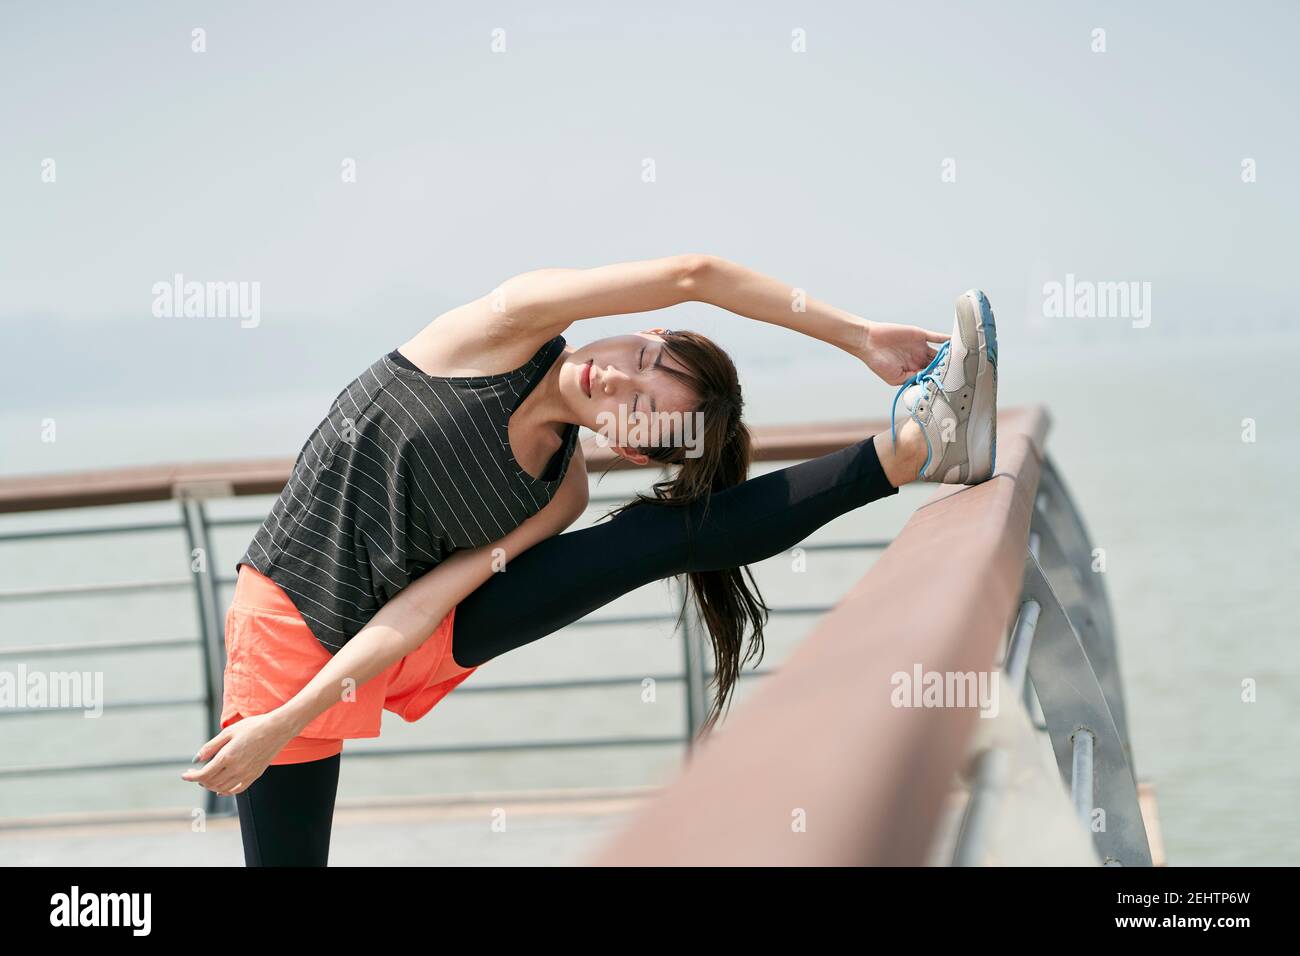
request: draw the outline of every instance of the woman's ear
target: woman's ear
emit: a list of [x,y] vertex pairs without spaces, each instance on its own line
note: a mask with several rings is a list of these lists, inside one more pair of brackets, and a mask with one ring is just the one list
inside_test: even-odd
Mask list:
[[645,331],[654,334],[662,334],[668,332],[667,328],[657,327]]
[[638,465],[645,466],[649,461],[648,456],[631,448],[623,446],[610,446],[614,453]]

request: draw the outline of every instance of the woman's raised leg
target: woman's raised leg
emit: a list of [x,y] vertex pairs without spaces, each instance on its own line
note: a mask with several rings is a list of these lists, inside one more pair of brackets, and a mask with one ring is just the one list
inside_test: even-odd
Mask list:
[[920,432],[911,422],[896,452],[886,432],[823,456],[758,476],[687,506],[638,505],[591,527],[546,539],[516,558],[457,606],[453,631],[453,657],[462,667],[476,666],[507,651],[550,634],[644,584],[687,572],[735,568],[767,558],[794,546],[832,519],[870,502],[894,494],[920,464],[915,448]]

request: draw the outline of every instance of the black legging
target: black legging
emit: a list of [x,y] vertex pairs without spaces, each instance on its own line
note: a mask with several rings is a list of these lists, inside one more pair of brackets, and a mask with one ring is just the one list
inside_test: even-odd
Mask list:
[[342,753],[327,758],[299,763],[268,766],[262,775],[245,790],[235,794],[247,867],[297,866],[326,867]]
[[[452,653],[459,666],[472,667],[554,632],[642,585],[687,572],[735,568],[761,561],[794,546],[835,517],[899,491],[888,482],[870,437],[843,449],[756,477],[686,507],[638,505],[592,527],[547,538],[511,561],[508,572],[494,575],[456,607]],[[325,760],[272,766],[244,792],[237,794],[247,865],[325,865],[340,756]]]

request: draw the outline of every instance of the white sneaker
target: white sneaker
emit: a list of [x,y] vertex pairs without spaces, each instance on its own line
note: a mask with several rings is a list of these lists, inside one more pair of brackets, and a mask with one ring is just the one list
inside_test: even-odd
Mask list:
[[896,445],[896,429],[910,417],[920,425],[927,442],[927,458],[918,475],[918,480],[944,483],[979,484],[994,474],[996,451],[997,384],[997,346],[994,316],[987,295],[974,288],[956,298],[954,331],[926,368],[905,382],[896,394],[891,415],[891,435]]

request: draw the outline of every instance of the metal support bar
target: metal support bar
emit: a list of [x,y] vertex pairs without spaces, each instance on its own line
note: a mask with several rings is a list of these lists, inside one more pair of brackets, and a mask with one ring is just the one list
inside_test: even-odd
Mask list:
[[1095,739],[1092,733],[1085,728],[1080,728],[1071,735],[1072,760],[1071,794],[1076,811],[1085,827],[1091,827],[1091,814],[1093,806],[1094,787],[1093,747]]
[[75,597],[136,592],[162,591],[184,589],[192,584],[187,578],[170,579],[164,579],[124,582],[117,582],[33,588],[25,588],[0,591],[0,601],[21,601],[62,597]]
[[708,712],[706,677],[709,670],[700,628],[694,619],[695,615],[689,601],[689,587],[684,576],[675,579],[672,590],[677,599],[678,605],[682,610],[683,660],[685,719],[685,737],[687,759],[692,754],[696,737],[703,725]]
[[1056,535],[1073,566],[1088,573],[1082,576],[1096,607],[1099,628],[1113,635],[1113,614],[1101,574],[1092,572],[1093,542],[1079,511],[1060,473],[1048,455],[1044,460],[1039,490],[1040,498],[1036,507],[1050,522]]
[[[565,750],[580,751],[624,747],[681,746],[680,735],[639,737],[617,736],[599,738],[523,741],[485,744],[374,748],[358,748],[347,752],[348,759],[418,756],[475,755],[494,753],[529,753],[551,750]],[[187,762],[192,755],[176,758],[162,758],[104,763],[72,763],[53,765],[24,765],[0,768],[0,779],[47,776],[67,773],[116,772],[163,768],[175,769]],[[219,798],[229,804],[229,813],[235,810],[233,798]]]
[[[687,575],[673,577],[670,590],[674,597],[679,614],[674,616],[675,621],[680,616],[683,640],[684,726],[685,755],[688,762],[694,751],[696,738],[708,714],[707,679],[712,670],[711,662],[706,661],[704,643],[702,639],[702,622],[698,622],[690,601],[690,590]],[[664,465],[659,472],[661,478],[671,478],[671,469]]]
[[1004,670],[1007,676],[1012,693],[1018,692],[1023,686],[1026,680],[1029,659],[1035,632],[1041,609],[1039,603],[1031,598],[1022,603],[1014,628]]
[[995,815],[1010,762],[1009,754],[1001,747],[991,747],[981,752],[975,759],[969,798],[955,843],[953,866],[981,866],[988,845],[991,822]]
[[1079,636],[1085,652],[1106,698],[1107,704],[1121,738],[1126,756],[1131,767],[1135,766],[1128,730],[1125,704],[1116,643],[1105,613],[1098,603],[1098,587],[1090,579],[1098,578],[1085,565],[1081,568],[1076,562],[1077,556],[1067,551],[1058,535],[1059,526],[1066,523],[1058,511],[1050,520],[1042,509],[1036,508],[1033,523],[1033,536],[1038,538],[1037,560]]
[[1103,860],[1117,860],[1126,865],[1151,866],[1151,855],[1132,770],[1107,703],[1076,630],[1034,556],[1026,554],[1023,596],[1037,601],[1042,606],[1029,659],[1029,672],[1044,716],[1063,783],[1075,791],[1075,746],[1072,740],[1076,730],[1086,727],[1091,733],[1090,755],[1093,798],[1087,801],[1104,810],[1101,829],[1091,833],[1096,849]]
[[1023,700],[1032,725],[1037,731],[1046,731],[1047,727],[1045,719],[1034,688],[1032,679],[1027,674],[1024,686]]
[[[225,667],[225,645],[218,597],[213,577],[215,557],[209,536],[203,499],[182,493],[180,500],[196,594],[206,695],[206,739],[213,737],[220,731],[220,713],[223,699],[222,684]],[[222,797],[209,790],[205,790],[208,813],[230,812],[233,797]],[[193,567],[196,558],[200,558],[197,571]]]

